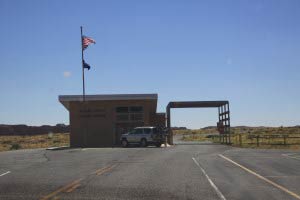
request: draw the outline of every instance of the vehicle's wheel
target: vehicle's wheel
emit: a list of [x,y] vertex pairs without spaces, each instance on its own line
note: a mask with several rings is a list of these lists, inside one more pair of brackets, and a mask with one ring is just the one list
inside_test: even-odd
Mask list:
[[157,147],[161,147],[161,143],[156,143],[155,146]]
[[123,139],[121,143],[122,145],[122,147],[127,147],[128,145],[128,141],[124,139]]
[[147,140],[143,138],[142,140],[141,138],[140,146],[142,147],[146,147],[147,145]]

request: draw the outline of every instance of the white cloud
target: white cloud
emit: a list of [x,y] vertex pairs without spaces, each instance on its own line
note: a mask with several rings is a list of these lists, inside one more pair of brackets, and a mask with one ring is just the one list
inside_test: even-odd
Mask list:
[[63,74],[64,77],[67,78],[71,76],[71,72],[69,71],[64,71]]

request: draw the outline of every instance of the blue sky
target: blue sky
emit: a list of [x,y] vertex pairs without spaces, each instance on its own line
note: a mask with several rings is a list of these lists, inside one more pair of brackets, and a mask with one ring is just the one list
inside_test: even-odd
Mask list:
[[[184,100],[230,100],[232,125],[247,125],[286,126],[300,124],[300,95],[299,91],[300,81],[300,0],[274,0],[264,1],[260,0],[178,1],[173,0],[141,1],[68,1],[54,0],[44,1],[40,0],[32,1],[0,0],[0,41],[2,45],[0,52],[1,63],[0,68],[0,124],[25,124],[34,125],[64,123],[69,124],[68,111],[56,100],[59,94],[82,94],[81,69],[80,25],[84,26],[84,33],[96,40],[97,44],[89,47],[85,52],[86,61],[93,68],[86,72],[86,94],[141,93],[159,93],[158,111],[163,112],[169,101]],[[172,109],[172,125],[196,128],[217,124],[217,109]]]

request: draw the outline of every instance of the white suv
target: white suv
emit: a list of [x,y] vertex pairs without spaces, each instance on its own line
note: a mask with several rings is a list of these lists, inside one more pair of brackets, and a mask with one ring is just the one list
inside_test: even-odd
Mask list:
[[131,131],[125,134],[122,134],[121,139],[121,143],[123,147],[127,147],[130,143],[140,144],[140,146],[145,147],[152,144],[158,147],[160,147],[162,143],[163,145],[164,139],[164,137],[162,133],[155,127],[136,127]]

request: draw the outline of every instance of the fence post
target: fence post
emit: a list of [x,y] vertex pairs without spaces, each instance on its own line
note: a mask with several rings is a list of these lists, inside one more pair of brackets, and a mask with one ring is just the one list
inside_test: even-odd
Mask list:
[[239,135],[239,143],[241,147],[242,145],[242,138],[240,133]]
[[228,141],[227,139],[227,144],[230,144],[230,135],[228,133],[227,137]]
[[227,139],[227,144],[230,144],[230,135],[229,134],[227,135],[228,141]]
[[221,138],[221,144],[223,144],[223,140],[224,136],[222,133]]
[[224,142],[224,134],[222,134],[221,142],[222,141],[221,143],[223,144]]
[[227,139],[227,144],[230,144],[230,135],[229,134],[227,135],[228,141]]
[[284,144],[286,147],[286,135],[283,135],[284,140]]
[[259,145],[259,136],[258,134],[256,138],[257,140],[257,148]]

